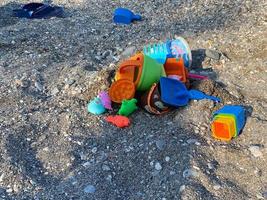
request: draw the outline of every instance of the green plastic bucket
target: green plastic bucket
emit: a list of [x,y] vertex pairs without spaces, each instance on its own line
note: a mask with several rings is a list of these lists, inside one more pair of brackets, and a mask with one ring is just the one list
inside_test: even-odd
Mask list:
[[149,90],[154,83],[158,83],[160,79],[162,76],[166,77],[165,71],[163,65],[157,62],[157,61],[146,55],[143,55],[143,62],[142,73],[139,82],[137,86],[137,90],[140,91],[144,91]]

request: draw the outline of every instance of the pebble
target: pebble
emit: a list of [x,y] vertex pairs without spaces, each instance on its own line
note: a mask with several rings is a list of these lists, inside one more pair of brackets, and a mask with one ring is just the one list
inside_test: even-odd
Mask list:
[[103,171],[110,171],[110,167],[107,165],[103,165],[102,168]]
[[135,46],[131,46],[127,48],[126,48],[121,55],[123,57],[121,58],[126,58],[132,55],[134,55],[135,51],[136,51],[136,47]]
[[87,185],[84,189],[85,194],[86,193],[90,193],[91,194],[95,193],[96,189],[93,185]]
[[84,166],[82,167],[87,167],[91,165],[89,161],[87,162],[86,162],[82,164]]
[[214,169],[214,167],[212,163],[209,163],[207,164],[209,169]]
[[170,175],[175,175],[175,171],[170,171]]
[[196,170],[192,169],[187,169],[183,171],[183,176],[184,178],[197,177],[198,176],[198,172]]
[[5,174],[3,172],[0,177],[0,182],[2,182],[5,176]]
[[40,91],[43,91],[43,87],[41,83],[36,81],[35,83],[34,83],[36,88]]
[[14,189],[10,188],[5,191],[8,193],[12,193],[14,191],[12,190]]
[[165,159],[166,162],[169,162],[170,161],[170,157],[168,156],[166,156]]
[[221,55],[218,51],[207,49],[205,51],[205,55],[210,58],[212,59],[219,60]]
[[214,185],[213,188],[214,190],[218,190],[222,187],[219,185]]
[[156,162],[155,167],[156,170],[160,171],[162,168],[161,164],[158,162]]
[[91,151],[92,153],[96,153],[97,151],[97,147],[93,147]]
[[194,131],[197,135],[200,131],[198,129],[194,129]]
[[188,139],[187,142],[189,144],[196,144],[194,143],[199,142],[195,139]]
[[71,85],[76,81],[73,79],[66,79],[65,82],[67,85]]
[[254,157],[261,157],[262,156],[262,152],[260,151],[260,147],[258,146],[251,146],[250,145],[249,150]]
[[181,185],[183,186],[180,186],[179,191],[180,193],[184,191],[185,189],[185,185]]
[[156,143],[156,147],[160,150],[164,150],[165,146],[166,146],[166,142],[163,140],[157,140]]
[[59,93],[59,89],[56,87],[52,89],[51,94],[53,96],[54,96]]

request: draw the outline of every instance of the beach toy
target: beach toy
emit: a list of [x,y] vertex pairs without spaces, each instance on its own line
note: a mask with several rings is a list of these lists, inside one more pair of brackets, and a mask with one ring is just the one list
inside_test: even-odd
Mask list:
[[189,94],[184,84],[181,82],[177,80],[163,77],[160,80],[161,98],[162,101],[166,104],[176,107],[184,106],[188,104],[189,100]]
[[232,121],[234,124],[234,130],[232,131],[231,132],[232,137],[237,137],[238,133],[238,129],[237,127],[236,120],[235,116],[230,115],[226,114],[218,114],[220,115],[216,115],[213,117],[213,121],[216,121],[218,118],[218,120],[222,119],[226,119],[228,121]]
[[64,12],[63,8],[58,6],[52,6],[47,4],[39,3],[31,3],[24,5],[21,9],[17,9],[13,10],[14,17],[15,16],[21,18],[40,18],[38,19],[45,18],[58,17],[62,17]]
[[168,58],[165,63],[164,66],[165,72],[167,76],[176,75],[176,76],[180,76],[180,81],[184,83],[186,83],[188,74],[188,72],[184,65],[183,59],[182,58],[178,59],[174,58]]
[[165,103],[161,101],[161,96],[159,90],[159,84],[154,83],[150,89],[151,90],[149,90],[141,96],[141,106],[148,112],[152,114],[156,114],[158,115],[163,114],[170,111],[171,109]]
[[220,98],[215,97],[213,96],[207,95],[202,92],[198,90],[197,90],[192,89],[188,91],[189,93],[189,98],[191,99],[198,100],[207,99],[211,100],[215,102],[219,102],[221,101]]
[[103,91],[99,93],[99,97],[103,106],[107,109],[112,110],[111,104],[111,100],[107,92]]
[[[216,111],[213,115],[212,130],[212,136],[218,139],[228,141],[233,137],[237,137],[241,132],[245,124],[245,111],[243,107],[242,106],[234,105],[225,105],[224,107]],[[231,126],[230,126],[228,121],[234,121],[234,130],[232,130]],[[226,122],[222,120],[224,120],[229,120]]]
[[126,79],[132,81],[135,85],[137,87],[140,80],[141,75],[142,73],[143,65],[144,61],[143,56],[141,53],[136,60],[127,60],[121,63],[117,72],[115,76],[115,80]]
[[209,79],[207,78],[209,77],[200,75],[189,73],[188,74],[188,78],[193,79],[197,79],[204,80]]
[[116,116],[109,116],[105,118],[106,121],[113,124],[114,125],[120,128],[122,128],[126,127],[130,125],[130,121],[127,117],[118,115],[114,115]]
[[123,8],[117,8],[114,12],[113,20],[115,23],[130,24],[132,21],[137,20],[135,21],[140,21],[142,19],[141,15],[135,14],[131,11],[129,9]]
[[141,53],[139,53],[129,59],[133,60],[137,60],[142,61],[143,59],[142,67],[142,71],[139,82],[138,82],[137,86],[137,90],[140,91],[145,91],[151,88],[151,86],[155,83],[159,82],[161,76],[166,76],[165,71],[163,65],[159,63],[153,59]]
[[235,134],[235,122],[233,120],[225,118],[219,118],[215,120],[214,121],[212,124],[212,130],[213,136],[214,138],[222,140],[227,141],[231,140],[232,136],[233,138]]
[[136,110],[139,108],[136,106],[137,100],[133,98],[133,99],[128,100],[124,100],[123,99],[122,104],[118,112],[119,115],[128,116]]
[[190,48],[188,44],[184,38],[180,37],[179,37],[176,39],[171,41],[171,43],[170,48],[172,53],[171,53],[173,57],[178,58],[176,59],[182,58],[184,62],[184,64],[188,69],[191,66],[192,62],[192,56]]
[[184,106],[187,105],[190,99],[194,99],[198,100],[203,99],[209,99],[217,102],[221,100],[220,99],[212,96],[206,95],[203,93],[197,90],[190,90],[188,91],[184,84],[180,81],[174,79],[163,77],[160,79],[161,97],[162,101],[167,104],[176,107]]
[[143,53],[148,56],[156,60],[160,63],[163,64],[165,63],[167,58],[170,57],[172,52],[171,51],[170,46],[171,42],[169,41],[165,42],[167,43],[157,43],[150,45],[145,46],[143,49]]
[[89,103],[87,109],[88,107],[88,112],[93,113],[91,114],[99,115],[105,112],[106,110],[104,106],[102,105],[101,100],[97,97],[95,98],[91,101]]
[[124,99],[131,99],[134,97],[135,93],[135,86],[133,82],[129,80],[125,79],[120,79],[120,80],[113,82],[109,90],[109,95],[112,101],[117,103],[121,103]]

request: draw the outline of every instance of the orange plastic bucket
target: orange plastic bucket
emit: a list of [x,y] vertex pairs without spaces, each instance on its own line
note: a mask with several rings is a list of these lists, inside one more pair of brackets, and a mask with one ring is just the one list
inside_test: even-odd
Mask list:
[[165,63],[164,66],[165,71],[167,76],[171,76],[174,75],[179,77],[181,82],[185,83],[187,82],[187,78],[188,72],[184,65],[183,59],[181,57],[180,59],[174,58],[168,58]]

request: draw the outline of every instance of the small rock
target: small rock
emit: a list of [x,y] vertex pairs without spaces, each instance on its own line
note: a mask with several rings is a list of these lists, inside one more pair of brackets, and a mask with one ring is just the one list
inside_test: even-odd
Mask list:
[[51,94],[53,96],[57,95],[59,93],[59,89],[56,87],[52,89]]
[[93,185],[87,185],[84,189],[85,194],[86,193],[90,193],[91,194],[95,193],[96,189]]
[[34,83],[36,88],[38,89],[36,90],[43,91],[43,87],[41,83],[36,81],[35,83]]
[[86,162],[82,164],[84,166],[82,167],[87,167],[91,165],[89,161],[87,162]]
[[221,56],[221,55],[222,54],[217,51],[208,49],[206,50],[205,51],[205,55],[209,58],[216,60],[219,60]]
[[163,150],[165,148],[166,144],[167,143],[163,140],[157,140],[156,142],[156,146],[159,150]]
[[16,193],[20,192],[19,191],[19,186],[15,184],[13,187],[13,191]]
[[170,157],[168,156],[166,156],[165,159],[166,162],[169,162],[170,161]]
[[110,171],[110,167],[107,165],[103,165],[102,168],[103,171]]
[[263,198],[262,194],[256,194],[257,199],[261,199],[264,200],[264,196]]
[[219,185],[214,185],[213,188],[214,190],[218,190],[222,187]]
[[156,162],[155,167],[156,170],[160,171],[162,168],[161,164],[158,162]]
[[185,189],[185,185],[181,185],[183,186],[180,186],[179,191],[180,193],[184,191]]
[[194,143],[199,142],[195,139],[188,139],[187,142],[189,144],[196,144]]
[[175,171],[170,171],[170,175],[174,175],[175,173]]
[[14,189],[10,188],[5,191],[8,193],[12,193],[14,191],[12,190]]
[[194,131],[197,135],[199,132],[199,130],[198,129],[194,129]]
[[135,46],[131,46],[131,47],[126,48],[121,55],[121,58],[126,58],[131,56],[134,55],[135,51],[136,51],[136,47]]
[[75,83],[75,80],[73,79],[66,79],[65,82],[67,85],[71,85]]
[[111,182],[112,180],[112,175],[108,175],[106,179],[107,181]]
[[261,157],[262,156],[262,152],[260,151],[260,147],[258,146],[251,146],[250,145],[249,150],[254,157]]
[[97,151],[97,147],[93,147],[91,151],[92,153],[96,153]]
[[0,177],[0,182],[2,182],[5,176],[5,174],[3,172]]
[[184,169],[183,176],[184,178],[197,177],[198,176],[198,172],[196,170],[192,169],[186,169],[185,171]]
[[214,167],[212,163],[209,163],[207,164],[209,169],[214,169]]

